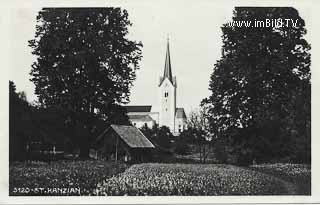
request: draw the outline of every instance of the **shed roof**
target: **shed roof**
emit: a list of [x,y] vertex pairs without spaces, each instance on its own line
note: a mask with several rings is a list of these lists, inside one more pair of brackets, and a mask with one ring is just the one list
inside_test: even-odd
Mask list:
[[133,126],[121,125],[111,125],[108,129],[103,132],[97,139],[98,140],[103,137],[106,133],[110,131],[111,129],[114,130],[117,135],[131,148],[154,148],[154,146],[143,134],[140,130]]

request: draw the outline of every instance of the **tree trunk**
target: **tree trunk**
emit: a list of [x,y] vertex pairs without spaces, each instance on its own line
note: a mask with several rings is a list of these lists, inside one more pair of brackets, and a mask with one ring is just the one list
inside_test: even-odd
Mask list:
[[89,157],[89,134],[88,130],[81,125],[81,123],[77,122],[76,130],[77,136],[79,140],[79,144],[80,152],[79,158],[84,159],[88,159]]

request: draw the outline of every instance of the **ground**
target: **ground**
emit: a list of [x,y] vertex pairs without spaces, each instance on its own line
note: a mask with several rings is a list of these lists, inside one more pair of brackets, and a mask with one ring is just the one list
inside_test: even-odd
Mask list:
[[[48,163],[36,162],[26,163],[22,162],[18,162],[10,164],[10,195],[300,195],[310,195],[311,185],[311,171],[310,166],[306,165],[288,164],[266,164],[247,167],[240,167],[232,165],[218,164],[186,164],[176,163],[172,164],[158,163],[151,163],[137,164],[130,166],[122,164],[99,161],[60,161]],[[59,190],[56,193],[52,188],[69,188],[66,193]],[[80,192],[71,192],[70,188],[79,188]],[[41,188],[47,188],[51,188],[46,194]]]

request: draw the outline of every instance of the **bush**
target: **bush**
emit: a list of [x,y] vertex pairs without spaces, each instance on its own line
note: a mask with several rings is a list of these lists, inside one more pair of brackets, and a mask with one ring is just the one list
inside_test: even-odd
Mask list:
[[177,154],[185,155],[189,153],[190,152],[190,148],[189,147],[185,142],[184,142],[179,141],[175,142],[174,152]]

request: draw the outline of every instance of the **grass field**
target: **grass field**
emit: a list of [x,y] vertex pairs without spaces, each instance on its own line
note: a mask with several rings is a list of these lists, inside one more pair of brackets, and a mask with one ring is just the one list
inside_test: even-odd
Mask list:
[[147,164],[140,164],[132,166],[123,173],[99,183],[95,193],[98,195],[182,195],[284,195],[291,194],[287,184],[282,180],[267,174],[235,166],[229,165],[210,164],[206,165],[196,164],[165,164],[149,163]]
[[16,162],[9,165],[9,194],[12,195],[92,195],[97,183],[105,179],[125,170],[126,165],[100,161],[89,161],[57,161],[49,163],[41,162],[30,162],[26,163],[22,162]]
[[311,173],[310,166],[305,165],[285,164],[273,164],[257,165],[249,167],[239,167],[231,165],[217,164],[166,164],[154,163],[136,164],[131,166],[109,162],[97,161],[58,161],[49,163],[39,162],[17,162],[10,164],[9,185],[10,195],[140,195],[160,196],[164,195],[275,195],[295,195],[299,194],[310,195],[311,183]]

